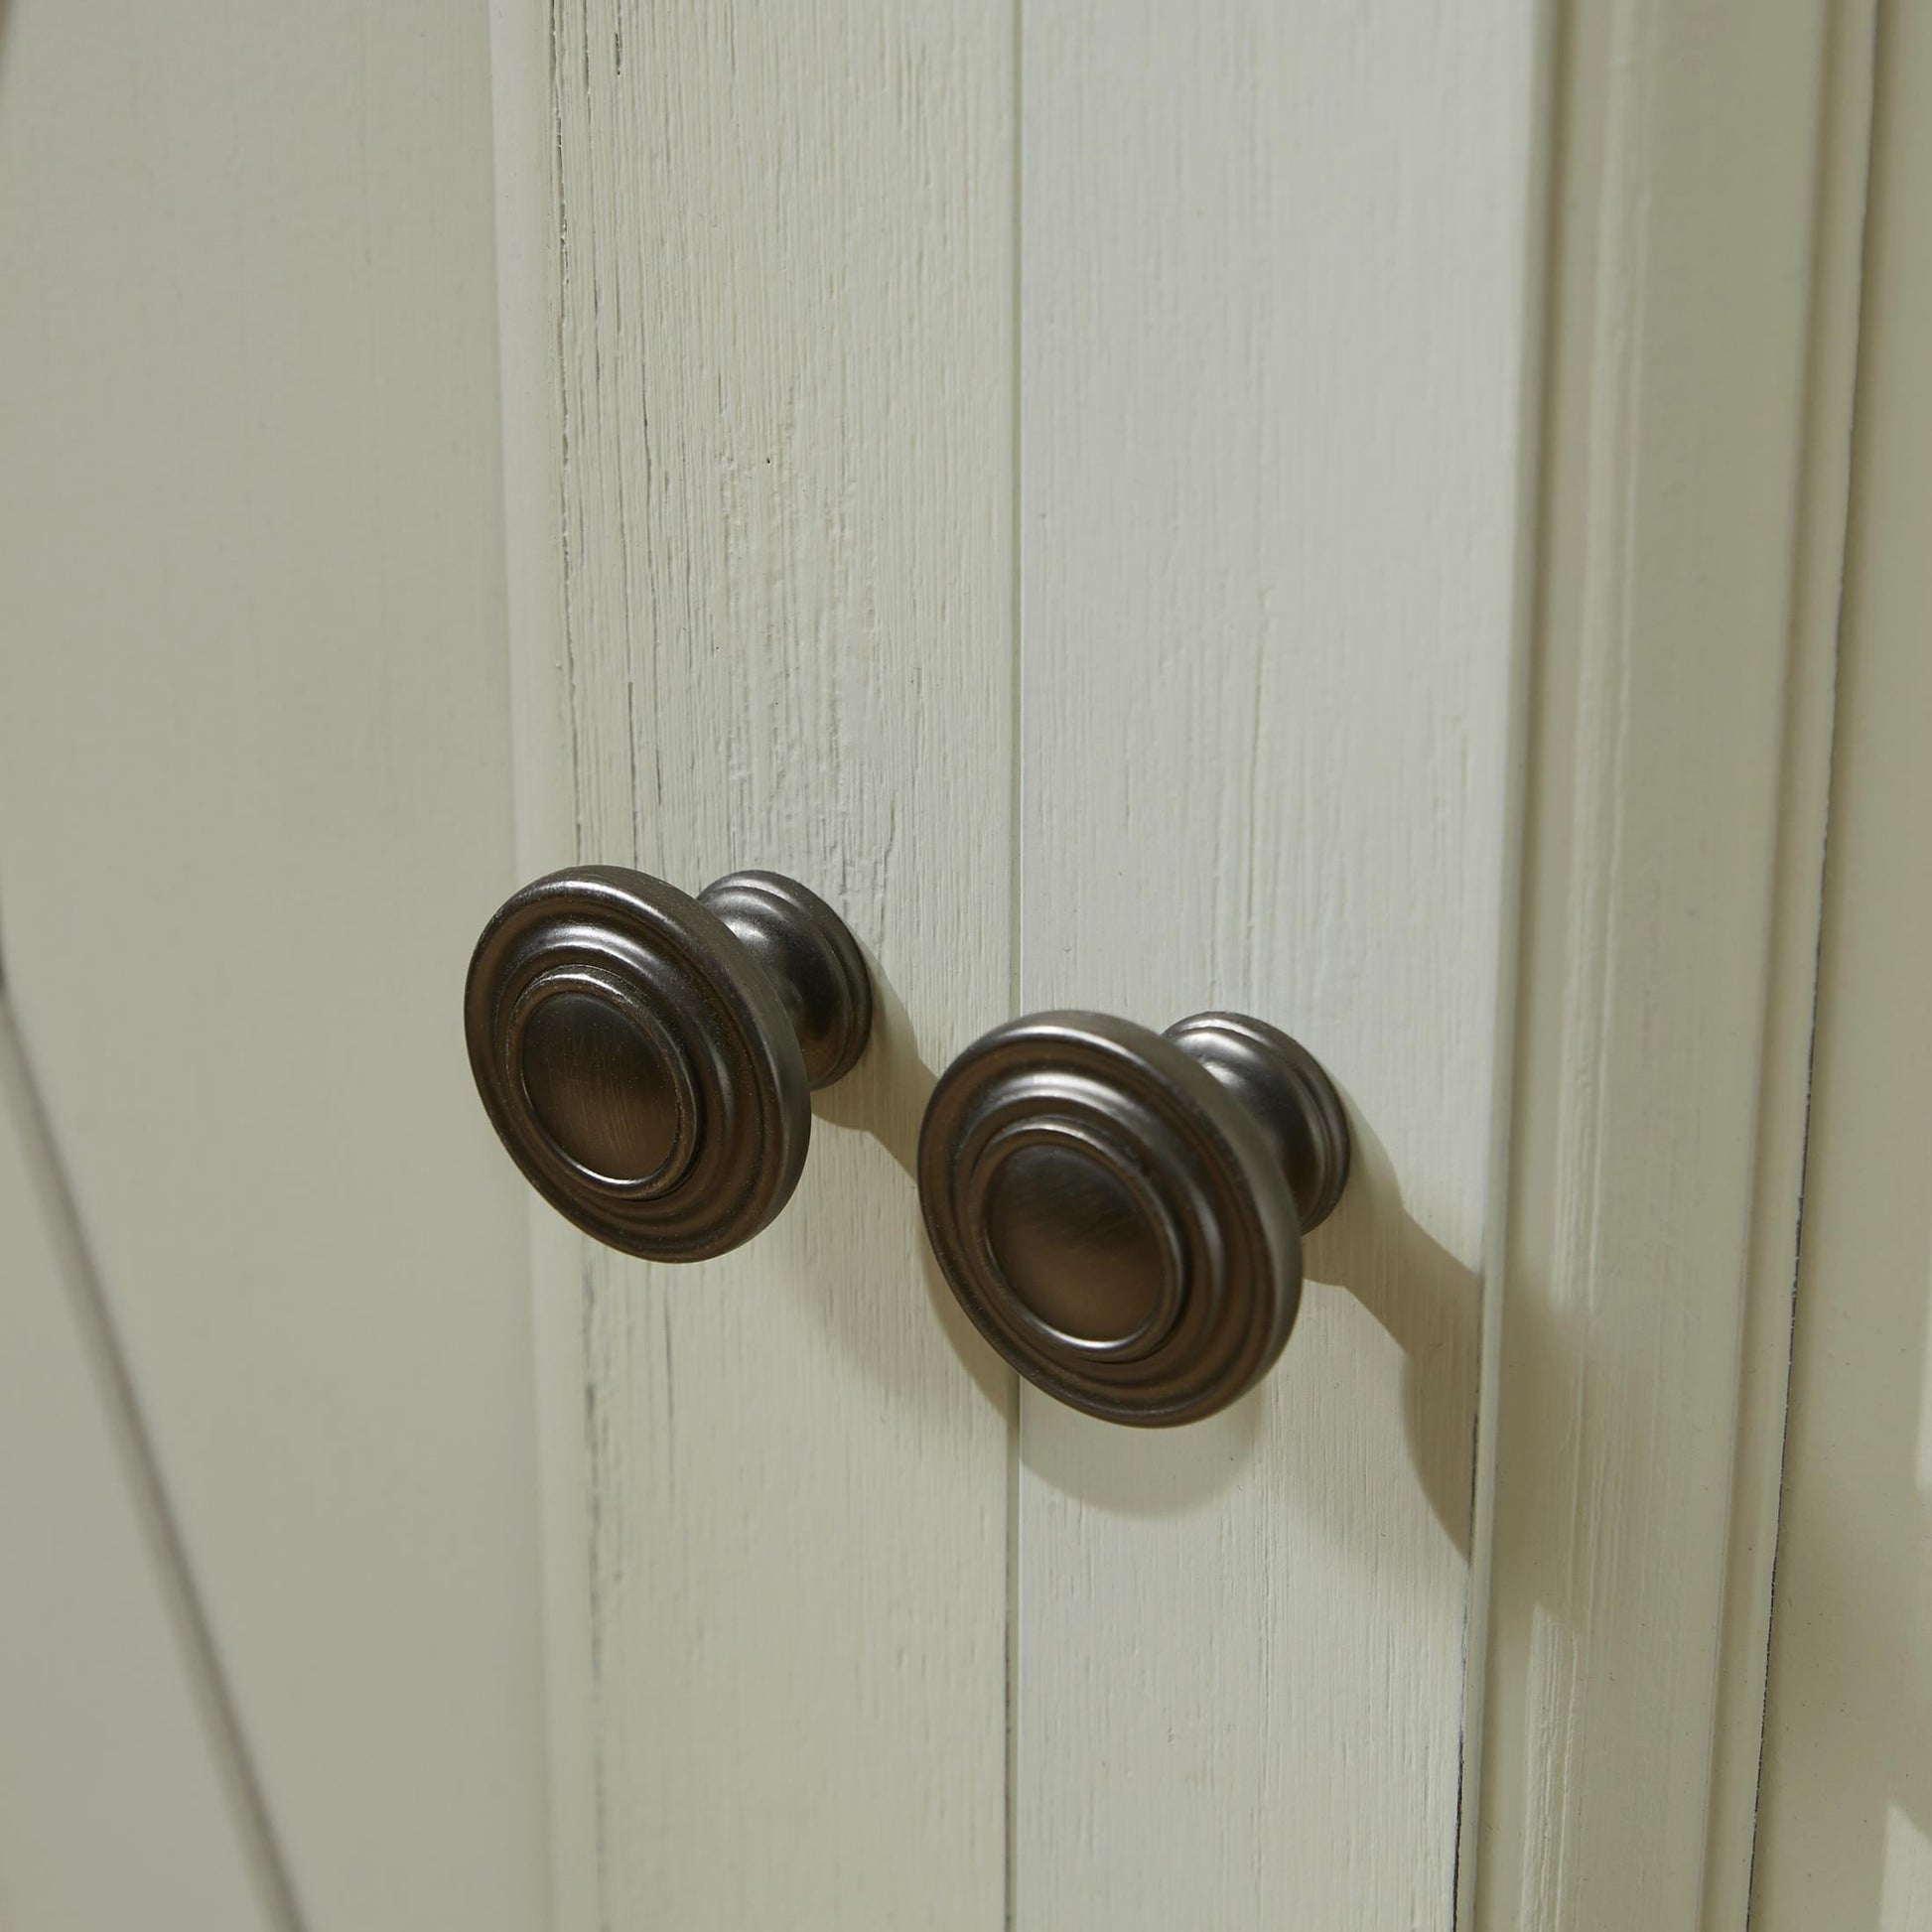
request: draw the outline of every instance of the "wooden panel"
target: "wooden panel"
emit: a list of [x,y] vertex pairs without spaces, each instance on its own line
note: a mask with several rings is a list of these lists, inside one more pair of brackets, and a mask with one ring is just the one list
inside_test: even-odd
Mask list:
[[[583,1492],[552,1488],[557,1538],[591,1554],[582,1629],[558,1625],[560,1776],[595,1810],[564,1887],[618,1925],[996,1927],[1003,1922],[1008,1382],[961,1333],[926,1259],[908,1167],[932,1068],[1008,1008],[1011,791],[1012,37],[1005,10],[940,0],[823,0],[804,8],[591,3],[500,43],[546,77],[548,142],[516,166],[557,165],[549,243],[523,235],[507,340],[549,359],[553,403],[508,380],[531,447],[552,436],[548,554],[523,558],[517,651],[530,689],[560,674],[574,755],[569,837],[583,858],[636,863],[689,889],[748,863],[791,871],[842,908],[877,961],[885,997],[884,1035],[849,1082],[819,1100],[808,1174],[785,1215],[746,1251],[706,1266],[656,1271],[594,1248],[550,1247],[549,1335],[552,1463],[575,1462]],[[548,747],[531,743],[526,857],[564,858]],[[507,123],[530,134],[527,74],[505,102]]]
[[[1494,1407],[1494,1540],[1474,1924],[1485,1927],[1738,1927],[1749,1833],[1749,1759],[1769,1553],[1764,1497],[1778,1455],[1779,1331],[1791,1285],[1818,873],[1851,340],[1843,282],[1856,250],[1860,92],[1855,9],[1839,73],[1821,0],[1735,0],[1688,11],[1659,0],[1605,0],[1568,10],[1558,66],[1548,397],[1506,1266]],[[1852,119],[1827,136],[1826,103]]]
[[1932,886],[1924,856],[1932,787],[1924,741],[1932,700],[1925,614],[1932,608],[1932,393],[1923,358],[1932,331],[1932,237],[1924,215],[1932,185],[1932,18],[1895,4],[1881,11],[1851,526],[1849,531],[1815,1072],[1752,1916],[1753,1932],[1836,1926],[1902,1932],[1932,1923]]
[[374,0],[322,8],[14,2],[0,67],[0,894],[10,987],[294,1878],[312,1932],[457,1924],[479,1932],[540,1923],[546,1897],[534,1476],[522,1191],[476,1108],[460,1034],[460,984],[476,928],[512,883],[486,20],[463,0]]
[[1736,1424],[1719,1655],[1701,1932],[1737,1932],[1746,1924],[1755,1840],[1781,1474],[1785,1443],[1798,1226],[1805,1180],[1823,874],[1858,346],[1872,80],[1873,0],[1840,0],[1828,8],[1812,224],[1807,357],[1790,567],[1791,600],[1779,810],[1767,943],[1763,1045],[1755,1104],[1755,1168],[1737,1362]]
[[1263,1389],[1209,1424],[1145,1436],[1086,1421],[1029,1392],[1023,1404],[1016,1922],[1030,1928],[1449,1924],[1453,1903],[1478,1278],[1484,1260],[1506,835],[1531,220],[1533,44],[1518,6],[1169,5],[1028,0],[1024,57],[1023,575],[1024,831],[1023,1006],[1095,1005],[1160,1027],[1209,1005],[1253,1010],[1306,1039],[1353,1096],[1363,1149],[1348,1201],[1309,1250],[1312,1285],[1286,1356]]
[[206,1928],[207,1932],[295,1932],[275,1908],[281,1898],[274,1848],[251,1837],[245,1767],[224,1753],[192,1640],[182,1644],[180,1580],[166,1575],[166,1532],[145,1507],[154,1501],[99,1314],[99,1306],[18,1057],[12,1025],[0,1007],[0,1922],[19,1931],[136,1924]]

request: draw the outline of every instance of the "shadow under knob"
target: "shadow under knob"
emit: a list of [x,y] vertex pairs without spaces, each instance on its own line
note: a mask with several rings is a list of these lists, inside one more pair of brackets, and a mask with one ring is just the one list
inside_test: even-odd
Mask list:
[[1276,1029],[1240,1015],[1196,1015],[1162,1034],[1111,1016],[1067,1011],[1032,1016],[996,1028],[964,1051],[939,1079],[922,1123],[917,1167],[921,1203],[931,1243],[957,1300],[990,1343],[1027,1379],[1070,1406],[1112,1421],[1147,1426],[1181,1424],[1213,1414],[1255,1385],[1281,1354],[1299,1310],[1303,1283],[1300,1235],[1330,1213],[1345,1184],[1350,1155],[1346,1116],[1331,1081],[1303,1047]]
[[727,1251],[756,1235],[782,1207],[798,1182],[810,1139],[809,1090],[840,1079],[860,1057],[871,1030],[872,992],[863,956],[844,922],[809,890],[776,874],[745,871],[720,880],[696,898],[635,870],[590,866],[551,875],[520,890],[487,922],[472,958],[465,998],[466,1038],[480,1095],[498,1136],[527,1178],[567,1219],[612,1246],[655,1260],[694,1261]]

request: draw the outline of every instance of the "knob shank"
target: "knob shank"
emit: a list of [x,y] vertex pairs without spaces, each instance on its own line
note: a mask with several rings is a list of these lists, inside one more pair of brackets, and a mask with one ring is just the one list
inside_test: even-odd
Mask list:
[[771,872],[743,871],[723,877],[699,895],[699,903],[715,914],[743,945],[771,982],[790,1021],[812,1090],[832,1084],[849,1072],[862,1054],[872,1027],[871,981],[861,950],[846,924],[825,901],[796,882]]
[[1295,1198],[1304,1235],[1321,1224],[1339,1202],[1350,1169],[1350,1139],[1345,1111],[1333,1083],[1311,1053],[1287,1034],[1252,1017],[1223,1012],[1206,1012],[1175,1023],[1165,1035],[1226,1087],[1264,1131]]

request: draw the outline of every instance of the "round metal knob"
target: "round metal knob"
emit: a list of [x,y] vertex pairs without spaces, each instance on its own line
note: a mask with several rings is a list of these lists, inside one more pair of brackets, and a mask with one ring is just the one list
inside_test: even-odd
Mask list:
[[627,869],[593,867],[553,874],[520,890],[487,922],[472,959],[466,991],[466,1031],[472,1067],[490,1122],[526,1177],[567,1219],[612,1246],[652,1259],[689,1262],[731,1250],[760,1231],[786,1203],[802,1172],[810,1133],[809,1090],[840,1079],[862,1054],[873,1017],[871,983],[856,941],[833,910],[805,888],[776,874],[743,871],[716,882],[695,899],[658,880]]
[[1153,1427],[1207,1417],[1252,1388],[1281,1354],[1299,1310],[1303,1279],[1300,1235],[1330,1213],[1345,1184],[1350,1155],[1346,1116],[1332,1083],[1309,1053],[1280,1031],[1247,1017],[1213,1012],[1181,1021],[1163,1035],[1118,1018],[1069,1011],[1027,1017],[996,1028],[959,1055],[938,1082],[922,1123],[918,1163],[920,1198],[931,1243],[956,1298],[987,1339],[1026,1378],[1070,1406],[1112,1421]]

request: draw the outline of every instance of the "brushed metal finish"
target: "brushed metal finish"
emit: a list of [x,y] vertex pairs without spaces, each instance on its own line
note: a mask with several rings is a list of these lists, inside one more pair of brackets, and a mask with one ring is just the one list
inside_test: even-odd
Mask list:
[[487,922],[471,961],[465,1001],[467,1042],[480,1096],[501,1141],[531,1183],[566,1217],[607,1244],[651,1259],[689,1262],[728,1251],[754,1236],[785,1205],[801,1173],[810,1138],[809,1090],[840,1079],[863,1053],[873,1017],[870,978],[856,942],[833,909],[797,882],[763,871],[730,874],[693,898],[663,882],[626,868],[587,867],[554,874],[521,889]]
[[1339,1096],[1316,1061],[1284,1033],[1246,1016],[1206,1012],[1159,1034],[1126,1020],[1076,1011],[1026,1017],[994,1029],[957,1057],[938,1082],[922,1123],[918,1163],[920,1198],[931,1243],[956,1298],[987,1339],[1021,1374],[1059,1400],[1104,1419],[1147,1427],[1185,1423],[1215,1413],[1256,1384],[1278,1358],[1296,1319],[1303,1286],[1301,1236],[1333,1210],[1348,1177],[1350,1136]]

